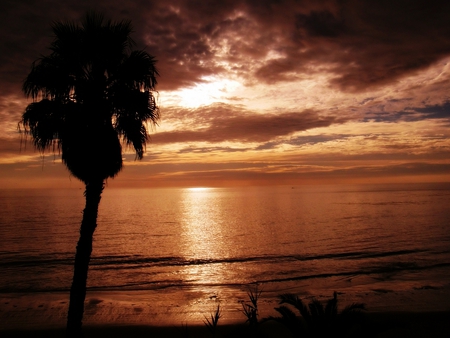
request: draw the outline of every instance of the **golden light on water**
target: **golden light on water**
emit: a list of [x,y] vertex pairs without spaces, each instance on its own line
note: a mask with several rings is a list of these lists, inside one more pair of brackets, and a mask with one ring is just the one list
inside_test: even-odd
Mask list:
[[206,187],[189,187],[191,188],[186,188],[187,191],[192,192],[196,192],[207,191],[212,189],[214,188]]
[[217,195],[214,188],[200,187],[184,188],[181,201],[182,208],[181,227],[181,241],[180,246],[185,259],[194,260],[198,262],[205,261],[205,264],[200,264],[186,265],[185,272],[189,279],[193,278],[198,284],[212,284],[220,282],[225,279],[223,268],[221,264],[206,264],[220,258],[227,257],[229,249],[226,243],[223,239],[225,235],[223,224],[220,220],[221,206],[217,199]]

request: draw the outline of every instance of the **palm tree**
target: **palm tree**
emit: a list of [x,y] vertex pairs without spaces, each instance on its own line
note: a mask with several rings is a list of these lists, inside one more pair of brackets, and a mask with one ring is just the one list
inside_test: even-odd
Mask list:
[[[307,306],[298,296],[291,294],[284,294],[279,296],[280,301],[281,306],[275,309],[282,317],[269,317],[268,320],[275,320],[285,325],[290,331],[293,337],[314,337],[318,338],[325,337],[347,337],[360,334],[361,326],[364,322],[364,318],[361,311],[365,310],[365,305],[362,303],[354,303],[346,307],[339,313],[338,306],[337,293],[334,292],[333,297],[326,302],[325,307],[320,301],[313,299]],[[302,317],[299,317],[288,307],[282,304],[286,304],[295,308]]]
[[67,325],[68,336],[81,335],[88,268],[92,249],[92,240],[96,225],[99,203],[106,179],[116,176],[122,167],[122,143],[134,147],[137,159],[142,159],[148,137],[147,124],[158,124],[159,112],[154,96],[157,72],[154,58],[143,50],[131,50],[135,44],[131,38],[132,27],[129,21],[112,22],[99,13],[86,13],[80,24],[73,22],[56,22],[52,24],[54,39],[50,47],[51,53],[36,60],[23,85],[24,94],[34,101],[27,106],[18,127],[26,134],[30,135],[35,147],[42,152],[49,149],[61,151],[62,160],[72,174],[83,182],[86,188],[84,194],[86,200],[75,257],[73,281],[71,286]]

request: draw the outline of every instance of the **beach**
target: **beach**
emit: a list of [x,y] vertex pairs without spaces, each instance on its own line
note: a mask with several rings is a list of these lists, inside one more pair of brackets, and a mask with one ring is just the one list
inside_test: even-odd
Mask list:
[[[202,302],[174,292],[170,298],[159,299],[157,292],[139,291],[93,291],[88,293],[85,304],[84,329],[86,337],[205,337],[212,337],[205,324],[205,316],[209,318],[220,303],[222,316],[219,322],[217,336],[224,337],[236,337],[248,331],[248,326],[239,301],[219,297],[204,299],[202,306],[192,306],[192,302]],[[338,295],[340,309],[352,303],[365,301],[367,309],[366,314],[368,331],[372,337],[450,337],[450,288],[426,288],[412,292],[393,292],[379,290],[368,296],[356,293]],[[50,293],[0,295],[0,337],[63,337],[66,317],[68,293]],[[266,337],[290,337],[288,331],[280,324],[272,322],[261,324]],[[273,308],[278,305],[276,299],[269,299],[262,297],[259,303],[260,318],[277,315]]]

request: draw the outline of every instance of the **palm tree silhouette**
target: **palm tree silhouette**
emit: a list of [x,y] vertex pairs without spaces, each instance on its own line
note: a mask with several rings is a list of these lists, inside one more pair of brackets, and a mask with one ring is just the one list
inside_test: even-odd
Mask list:
[[[361,312],[365,310],[365,304],[361,303],[354,303],[346,307],[339,313],[338,310],[338,304],[337,293],[334,292],[333,297],[326,302],[325,306],[319,300],[313,299],[307,306],[298,296],[291,294],[284,294],[279,296],[281,306],[274,309],[282,316],[280,317],[269,317],[268,320],[275,320],[285,325],[290,331],[293,337],[313,337],[317,338],[328,337],[348,337],[353,335],[359,336],[361,328],[357,325],[362,325],[365,319]],[[281,304],[286,304],[295,308],[299,313],[301,317],[299,317],[288,307]]]
[[81,332],[88,269],[92,248],[92,240],[96,225],[99,204],[106,179],[117,175],[122,167],[122,140],[125,145],[134,147],[137,159],[142,159],[148,137],[147,126],[157,124],[159,117],[159,110],[156,104],[154,94],[158,73],[155,67],[155,59],[145,51],[131,49],[135,44],[130,36],[132,29],[130,21],[113,22],[105,19],[102,14],[92,12],[85,15],[80,24],[68,21],[52,23],[52,29],[55,37],[50,47],[51,53],[36,60],[23,85],[24,94],[34,100],[26,109],[19,124],[23,133],[30,135],[35,147],[42,152],[48,149],[60,150],[63,162],[72,174],[85,184],[85,205],[76,252],[67,323],[68,336],[80,336]]

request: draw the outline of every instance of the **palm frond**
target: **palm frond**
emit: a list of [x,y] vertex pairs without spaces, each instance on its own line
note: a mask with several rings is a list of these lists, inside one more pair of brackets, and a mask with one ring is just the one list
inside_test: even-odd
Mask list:
[[39,102],[35,102],[27,106],[25,111],[19,124],[19,129],[22,125],[25,134],[30,134],[32,138],[34,146],[40,151],[44,151],[49,148],[56,145],[59,149],[62,126],[64,122],[64,114],[60,113],[66,109],[58,102],[52,101],[45,99]]
[[273,320],[278,322],[286,326],[291,332],[294,337],[298,337],[303,336],[300,334],[305,332],[305,328],[299,317],[298,318],[291,309],[286,306],[281,306],[274,309],[282,316],[280,317],[270,317],[266,319]]
[[135,151],[138,159],[142,159],[144,153],[145,147],[148,137],[147,130],[143,122],[138,119],[124,118],[121,114],[121,118],[117,119],[116,124],[116,129],[118,133],[122,135],[125,144],[134,146]]
[[346,306],[341,312],[342,315],[350,314],[352,313],[364,311],[366,310],[366,307],[364,303],[353,303],[353,304]]
[[142,158],[146,143],[148,139],[147,123],[157,124],[159,117],[159,110],[154,103],[154,99],[152,93],[148,92],[135,91],[122,92],[123,97],[118,100],[116,105],[119,109],[115,110],[115,122],[114,126],[119,135],[121,135],[127,145],[133,145],[137,156],[140,160]]
[[128,53],[135,44],[130,35],[132,31],[131,21],[125,20],[114,22],[111,19],[106,21],[103,14],[95,12],[88,12],[82,20],[81,26],[79,31],[81,35],[83,44],[82,53],[93,58],[96,63],[100,63],[105,72],[120,65],[123,60],[127,58]]
[[297,316],[296,315],[291,309],[286,306],[279,306],[281,307],[274,308],[281,316],[284,320],[288,320],[289,321],[293,320],[297,320]]
[[300,314],[303,318],[308,319],[311,315],[308,308],[302,301],[298,296],[291,294],[283,294],[279,296],[280,300],[280,304],[281,304],[285,303],[293,306],[298,310]]
[[25,80],[22,88],[26,96],[35,100],[40,97],[47,99],[65,99],[63,98],[69,99],[69,95],[74,85],[73,78],[67,68],[65,63],[53,55],[47,57],[43,57],[37,60],[33,63],[31,71]]
[[54,39],[51,45],[50,49],[58,55],[65,55],[69,57],[75,55],[77,55],[82,44],[81,37],[80,28],[78,24],[74,22],[70,21],[57,21],[52,23],[51,27],[54,35]]
[[113,36],[116,36],[121,37],[121,42],[123,50],[126,51],[131,50],[131,48],[135,46],[135,42],[131,37],[131,33],[133,32],[133,28],[130,20],[123,20],[121,21],[115,22],[111,22],[108,27],[107,29],[111,32]]
[[362,310],[365,310],[365,305],[361,303],[355,303],[346,307],[339,315],[338,308],[337,292],[334,292],[333,297],[327,301],[325,306],[319,301],[314,299],[305,307],[301,299],[292,294],[284,294],[279,296],[280,300],[280,304],[287,304],[293,306],[301,313],[303,320],[296,316],[294,312],[287,306],[282,306],[275,309],[282,317],[269,317],[268,319],[277,321],[283,324],[296,336],[326,337],[333,336],[346,337],[355,330],[361,330],[365,321]]
[[328,317],[336,317],[338,312],[338,305],[337,294],[338,293],[334,292],[333,297],[327,301],[325,308],[325,315]]
[[323,304],[319,301],[315,299],[313,299],[308,305],[312,317],[314,317],[323,316],[325,312],[324,309]]
[[123,62],[114,75],[110,79],[112,86],[116,83],[122,84],[130,88],[136,88],[140,90],[154,90],[157,83],[157,77],[159,74],[155,66],[156,62],[155,58],[144,51],[133,51]]

